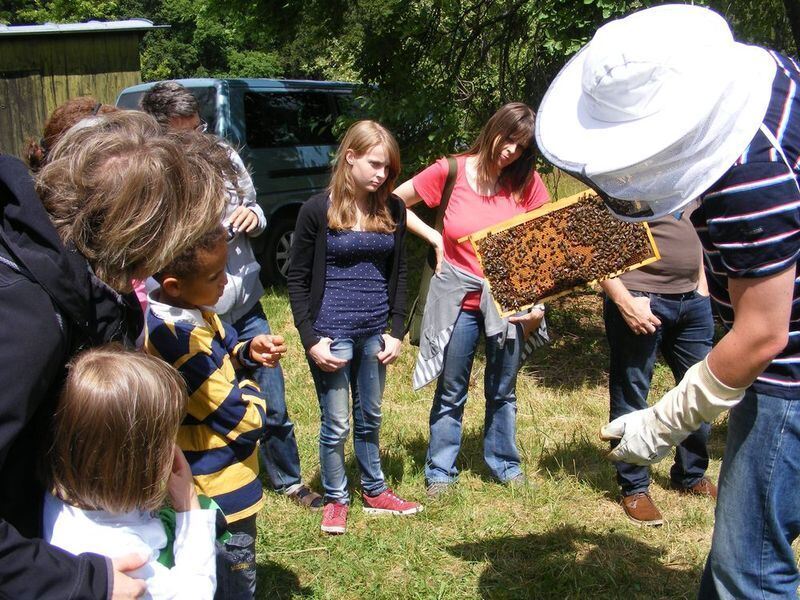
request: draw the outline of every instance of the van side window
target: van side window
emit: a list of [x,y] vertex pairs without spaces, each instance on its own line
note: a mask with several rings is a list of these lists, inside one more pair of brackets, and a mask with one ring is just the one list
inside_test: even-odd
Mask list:
[[190,88],[191,92],[198,101],[200,117],[208,126],[208,131],[212,133],[217,133],[217,89],[213,87],[205,88]]
[[337,143],[331,128],[336,120],[335,107],[330,94],[319,92],[246,92],[244,96],[244,107],[247,144],[252,148],[259,148],[316,145],[328,145]]

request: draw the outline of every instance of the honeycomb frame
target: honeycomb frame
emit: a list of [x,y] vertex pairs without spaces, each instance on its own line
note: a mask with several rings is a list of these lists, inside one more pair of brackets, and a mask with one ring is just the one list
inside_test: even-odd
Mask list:
[[[617,220],[610,214],[593,191],[586,190],[476,232],[459,240],[472,243],[500,316],[506,317],[525,310],[540,302],[548,301],[654,262],[661,258],[649,227],[645,222],[629,223]],[[539,221],[538,226],[546,237],[532,245],[517,244],[516,248],[508,249],[510,243],[530,235],[532,221]],[[604,226],[605,232],[599,235],[596,228],[592,228],[583,239],[581,232],[576,232],[581,219],[596,218],[597,223]],[[514,277],[545,282],[542,286],[531,282],[515,297],[508,290],[516,285]],[[578,225],[569,221],[570,215],[577,219]],[[599,254],[605,264],[595,257]],[[551,224],[564,225],[556,228]],[[493,242],[501,248],[492,247]],[[508,268],[515,263],[517,268]]]

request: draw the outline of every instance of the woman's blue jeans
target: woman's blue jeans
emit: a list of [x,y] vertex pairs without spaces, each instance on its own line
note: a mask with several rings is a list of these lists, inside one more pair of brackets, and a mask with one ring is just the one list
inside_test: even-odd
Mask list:
[[[476,348],[483,328],[483,316],[479,311],[462,311],[457,318],[451,338],[444,351],[443,370],[439,377],[430,415],[430,438],[425,467],[426,482],[453,482],[457,477],[456,460],[461,446],[462,420]],[[484,459],[493,476],[503,483],[521,474],[520,458],[516,445],[516,380],[522,351],[521,328],[517,327],[517,339],[506,339],[502,346],[498,345],[498,335],[486,339],[486,365],[484,379],[485,411],[484,434]]]
[[698,596],[701,600],[721,598],[725,599],[754,598],[763,599],[796,598],[800,577],[791,545],[800,533],[800,399],[785,399],[748,390],[743,400],[729,412],[727,441],[719,481],[719,488],[711,550],[705,567]]
[[375,335],[357,339],[335,338],[330,348],[332,355],[349,361],[345,366],[334,372],[321,371],[309,357],[309,362],[319,400],[321,413],[320,442],[320,463],[322,484],[325,492],[325,501],[349,503],[344,446],[350,432],[350,397],[352,393],[352,411],[354,427],[354,443],[355,455],[361,474],[361,487],[366,494],[372,496],[379,494],[387,488],[381,467],[379,449],[379,432],[381,421],[381,405],[385,382],[385,366],[379,362],[376,356],[384,347],[381,335]]

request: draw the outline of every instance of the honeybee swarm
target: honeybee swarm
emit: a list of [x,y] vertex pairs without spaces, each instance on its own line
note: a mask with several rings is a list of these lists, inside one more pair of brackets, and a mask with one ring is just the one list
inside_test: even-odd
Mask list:
[[644,224],[619,222],[606,210],[598,196],[588,196],[575,203],[476,241],[476,247],[482,261],[484,273],[489,282],[495,300],[505,311],[516,311],[537,301],[609,276],[654,256]]

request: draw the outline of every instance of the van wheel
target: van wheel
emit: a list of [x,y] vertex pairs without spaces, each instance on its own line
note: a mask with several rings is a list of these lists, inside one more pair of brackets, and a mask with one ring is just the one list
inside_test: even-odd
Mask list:
[[289,265],[289,253],[295,226],[295,219],[277,219],[268,231],[264,250],[261,257],[262,275],[266,283],[284,287]]

